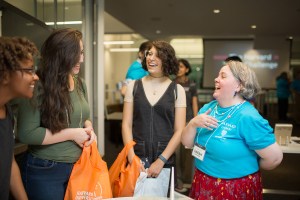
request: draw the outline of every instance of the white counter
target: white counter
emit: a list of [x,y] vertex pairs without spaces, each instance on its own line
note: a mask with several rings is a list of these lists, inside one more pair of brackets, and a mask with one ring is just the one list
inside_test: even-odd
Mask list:
[[[112,198],[109,200],[154,200],[152,199],[159,200],[169,200],[172,198],[162,197],[121,197],[119,198]],[[187,196],[181,194],[175,191],[174,194],[174,200],[193,200]]]
[[291,137],[291,139],[290,143],[286,146],[280,145],[282,146],[280,146],[283,152],[283,153],[287,153],[300,154],[300,144],[294,141],[300,141],[300,137]]

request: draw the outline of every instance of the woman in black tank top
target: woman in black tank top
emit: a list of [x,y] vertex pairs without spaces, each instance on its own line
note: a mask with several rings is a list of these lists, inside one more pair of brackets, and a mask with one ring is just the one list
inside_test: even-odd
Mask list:
[[172,46],[166,42],[162,41],[152,41],[151,46],[146,53],[146,58],[142,61],[143,68],[149,72],[149,75],[130,84],[131,90],[128,90],[125,96],[124,103],[122,130],[124,145],[133,139],[136,143],[135,147],[129,152],[128,159],[131,163],[135,154],[145,163],[144,167],[147,168],[148,177],[157,177],[163,168],[168,168],[175,165],[175,157],[174,152],[180,142],[181,133],[185,125],[186,106],[184,89],[180,86],[170,80],[169,75],[176,75],[178,71],[178,62],[175,56],[175,52]]

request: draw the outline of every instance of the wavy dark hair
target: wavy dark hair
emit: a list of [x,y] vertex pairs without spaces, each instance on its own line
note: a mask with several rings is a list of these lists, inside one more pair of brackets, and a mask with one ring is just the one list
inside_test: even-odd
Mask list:
[[12,72],[20,68],[20,64],[23,60],[32,59],[39,54],[38,50],[35,44],[26,38],[24,37],[0,37],[0,72],[1,70],[0,77],[0,83],[2,82],[4,77],[5,77],[6,72]]
[[188,70],[189,71],[185,73],[186,77],[188,75],[192,72],[192,68],[189,62],[185,59],[178,59],[178,62],[183,64]]
[[[53,134],[67,127],[69,121],[70,124],[70,117],[67,118],[73,110],[71,99],[69,93],[69,75],[71,72],[73,67],[79,62],[81,50],[80,47],[80,42],[82,39],[82,34],[80,31],[70,28],[66,28],[64,29],[58,29],[52,32],[52,33],[46,40],[42,46],[41,51],[41,66],[37,73],[40,79],[41,92],[38,98],[40,99],[41,121],[43,126],[51,130]],[[79,82],[80,78],[78,78]]]
[[[175,51],[173,47],[168,43],[164,41],[158,40],[154,41],[151,41],[151,44],[148,50],[150,50],[153,46],[157,51],[157,57],[161,59],[162,63],[162,70],[164,75],[167,76],[171,75],[175,75],[178,73],[179,69],[179,64],[177,59],[175,55]],[[142,65],[145,70],[148,71],[146,62],[146,58],[142,61]]]

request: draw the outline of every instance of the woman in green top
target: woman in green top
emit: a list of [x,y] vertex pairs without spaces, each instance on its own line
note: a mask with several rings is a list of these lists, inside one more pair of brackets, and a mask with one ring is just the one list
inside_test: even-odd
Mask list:
[[29,199],[33,200],[38,199],[46,200],[51,199],[63,200],[65,191],[73,165],[81,155],[83,145],[89,146],[96,138],[89,116],[89,106],[87,100],[87,96],[85,83],[77,75],[80,69],[80,65],[83,61],[83,52],[82,33],[73,29],[68,28],[54,31],[47,39],[43,45],[41,51],[41,66],[37,73],[40,79],[34,92],[33,101],[21,100],[19,104],[18,115],[18,134],[20,141],[29,145],[28,153],[24,160],[22,170],[22,179]]

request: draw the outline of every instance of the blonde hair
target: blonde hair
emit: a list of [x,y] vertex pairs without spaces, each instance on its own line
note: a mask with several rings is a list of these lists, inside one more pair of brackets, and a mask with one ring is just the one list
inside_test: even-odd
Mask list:
[[239,92],[237,93],[240,95],[245,99],[247,100],[251,99],[256,96],[256,95],[261,89],[259,84],[257,80],[255,72],[246,65],[244,63],[237,61],[229,61],[227,64],[229,67],[235,78],[240,82],[241,86],[241,88]]

